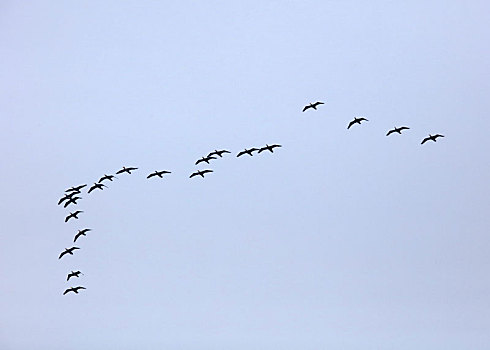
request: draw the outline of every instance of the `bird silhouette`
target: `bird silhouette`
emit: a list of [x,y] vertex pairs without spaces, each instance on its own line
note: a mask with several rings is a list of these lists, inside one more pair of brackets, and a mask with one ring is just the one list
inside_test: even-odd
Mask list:
[[79,191],[73,191],[69,193],[67,193],[58,201],[58,205],[62,204],[64,201],[76,195],[82,193]]
[[245,149],[245,150],[238,153],[237,156],[238,157],[242,156],[244,154],[250,154],[248,155],[253,156],[252,152],[253,153],[254,151],[258,151],[260,150],[256,148],[252,148],[250,149]]
[[78,214],[83,213],[83,211],[78,210],[72,213],[70,211],[70,214],[65,218],[65,222],[68,222],[69,219],[72,218],[78,219]]
[[126,173],[131,174],[131,170],[132,171],[139,169],[135,167],[129,167],[127,168],[123,166],[124,167],[115,173],[117,174],[121,174],[125,172],[128,172]]
[[318,101],[314,103],[310,103],[310,104],[305,106],[302,111],[304,112],[308,109],[312,108],[316,110],[317,110],[317,106],[325,103]]
[[59,260],[60,259],[66,254],[68,254],[73,255],[73,251],[81,248],[77,247],[74,246],[70,248],[65,248],[65,252],[64,250],[59,256]]
[[439,134],[433,135],[429,134],[429,136],[423,139],[421,143],[422,144],[423,144],[428,141],[430,140],[436,142],[436,139],[440,137],[444,137],[444,135]]
[[81,289],[85,289],[87,288],[80,286],[76,286],[78,287],[72,287],[65,290],[63,294],[64,295],[70,292],[75,292],[73,293],[78,294],[78,291]]
[[108,187],[102,183],[94,183],[94,185],[90,187],[90,190],[89,188],[88,193],[91,193],[93,190],[98,189],[103,190],[103,187]]
[[208,154],[208,158],[210,156],[216,155],[220,157],[222,157],[222,154],[225,153],[231,153],[230,151],[226,150],[216,150]]
[[80,230],[77,231],[79,232],[75,235],[73,243],[74,242],[76,242],[79,237],[83,235],[84,236],[86,236],[86,234],[89,230],[90,231],[92,230],[87,228],[86,229]]
[[195,162],[195,165],[197,165],[202,162],[207,162],[205,163],[209,164],[209,161],[213,159],[218,159],[214,157],[208,155],[207,157],[203,157]]
[[88,185],[84,184],[82,185],[81,185],[69,188],[70,189],[65,190],[65,192],[79,191],[84,187]]
[[358,117],[360,118],[355,117],[354,120],[351,121],[348,126],[347,129],[351,129],[349,128],[356,123],[361,124],[362,121],[368,121],[367,119],[363,117]]
[[258,153],[262,153],[260,152],[267,150],[271,152],[272,153],[273,153],[273,149],[278,147],[282,147],[282,146],[277,144],[271,145],[266,144],[266,146],[259,149],[258,152]]
[[69,198],[68,199],[65,203],[64,205],[65,209],[69,204],[75,204],[76,206],[77,202],[75,202],[79,199],[83,199],[82,198],[77,196],[73,196]]
[[105,180],[113,181],[113,177],[114,178],[116,177],[113,175],[108,175],[104,174],[104,176],[100,178],[98,182],[100,183]]
[[393,133],[395,132],[399,134],[403,133],[400,131],[405,130],[411,129],[408,127],[403,126],[398,128],[396,127],[395,127],[387,132],[386,136],[388,136]]
[[79,275],[82,274],[81,271],[77,270],[78,271],[70,271],[72,272],[68,274],[67,276],[67,280],[68,282],[71,277],[75,277],[79,278]]
[[204,178],[204,174],[213,172],[213,170],[205,169],[207,170],[199,170],[191,174],[190,177],[191,178],[195,176],[199,175]]
[[172,172],[164,170],[162,171],[158,171],[154,170],[156,171],[152,173],[147,176],[147,179],[152,178],[150,177],[159,176],[157,177],[163,178],[163,174],[169,174]]

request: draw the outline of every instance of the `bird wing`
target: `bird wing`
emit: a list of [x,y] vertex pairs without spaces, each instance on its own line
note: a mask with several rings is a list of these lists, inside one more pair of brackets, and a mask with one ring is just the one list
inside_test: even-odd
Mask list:
[[244,154],[246,153],[246,151],[242,151],[238,153],[237,156],[238,157],[239,157]]
[[386,135],[387,136],[388,136],[392,133],[396,131],[393,129],[391,130],[389,130]]
[[433,136],[435,137],[433,138],[444,137],[444,135],[438,134],[437,134]]
[[96,185],[92,186],[91,187],[88,191],[87,193],[90,193],[97,187],[95,186]]
[[70,291],[74,291],[70,288],[68,289],[66,289],[63,294],[64,295],[70,292]]
[[59,259],[60,259],[68,252],[66,250],[64,251],[59,255]]
[[423,144],[431,138],[428,137],[426,138],[424,138],[421,143],[422,144]]
[[316,106],[315,107],[319,105],[324,104],[323,102],[318,101],[312,105]]
[[148,179],[152,177],[158,175],[156,173],[152,173],[148,175],[147,178]]
[[362,117],[358,119],[360,121],[358,122],[363,121],[368,121],[366,118]]
[[352,121],[348,124],[347,130],[348,128],[349,130],[351,126],[355,123],[357,122],[354,120]]
[[408,127],[402,126],[404,127],[400,127],[399,130],[407,130],[411,128]]
[[77,239],[82,235],[84,234],[80,232],[76,234],[74,238],[74,241],[72,242],[76,242]]
[[118,171],[117,170],[116,174],[120,174],[126,171],[124,170],[126,169],[122,169]]
[[268,147],[263,147],[259,149],[258,152],[258,153],[262,153],[261,152],[266,150],[267,148]]
[[205,169],[207,170],[203,170],[202,173],[205,174],[203,173],[208,173],[213,172],[213,170]]
[[72,214],[69,214],[69,215],[65,217],[65,222],[67,222],[72,216]]
[[304,107],[302,111],[303,112],[310,108],[313,108],[309,105],[308,105]]
[[200,164],[199,163],[204,161],[204,159],[200,159],[196,161],[195,164],[196,165]]
[[191,178],[199,174],[196,172],[194,173],[192,173],[189,178]]

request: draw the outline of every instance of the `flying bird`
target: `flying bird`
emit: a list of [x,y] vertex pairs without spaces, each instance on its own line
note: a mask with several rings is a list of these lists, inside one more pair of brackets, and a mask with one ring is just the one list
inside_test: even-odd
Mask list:
[[78,294],[78,291],[81,289],[85,289],[87,288],[80,286],[76,286],[78,287],[72,287],[65,290],[63,294],[64,295],[70,292],[74,292],[74,293]]
[[199,175],[204,178],[204,174],[213,172],[213,170],[205,169],[207,170],[203,170],[201,171],[199,170],[191,174],[190,177],[191,178],[195,176]]
[[351,121],[348,126],[347,129],[350,129],[351,126],[356,123],[361,124],[362,121],[368,121],[367,119],[363,117],[358,117],[360,118],[355,117],[354,120]]
[[208,155],[207,157],[203,157],[200,159],[196,161],[195,165],[196,165],[202,162],[206,162],[208,164],[211,159],[218,159],[214,157]]
[[250,154],[248,155],[253,156],[252,152],[253,153],[254,151],[258,151],[260,150],[256,148],[252,148],[250,149],[245,149],[245,150],[238,153],[237,156],[238,157],[239,157],[244,154]]
[[64,191],[66,192],[70,192],[74,191],[77,192],[78,190],[78,192],[84,187],[88,185],[84,184],[83,185],[75,186],[77,187],[72,187]]
[[78,210],[72,213],[70,211],[70,214],[65,218],[65,222],[68,222],[69,219],[72,218],[78,219],[78,214],[83,213],[83,211]]
[[132,171],[139,169],[135,167],[129,167],[127,168],[123,166],[124,167],[120,170],[116,172],[116,174],[120,174],[126,172],[129,174],[131,174],[131,170]]
[[86,229],[88,228],[82,230],[78,230],[78,233],[75,235],[73,243],[74,242],[76,242],[79,237],[83,235],[84,236],[86,236],[86,233],[89,231],[91,231],[91,229]]
[[440,137],[444,137],[444,135],[439,134],[433,135],[429,134],[429,136],[423,139],[421,143],[422,144],[426,143],[425,142],[430,140],[436,142],[436,139]]
[[91,193],[93,190],[98,189],[103,190],[103,187],[108,187],[102,183],[94,183],[94,185],[90,187],[90,190],[89,188],[88,193]]
[[75,204],[76,206],[77,202],[75,202],[79,199],[83,199],[82,198],[77,196],[73,196],[69,198],[68,199],[64,205],[65,209],[69,204]]
[[71,277],[75,277],[79,278],[79,275],[82,274],[81,271],[77,270],[79,271],[71,271],[71,273],[69,273],[67,277],[67,282]]
[[98,182],[100,183],[105,180],[113,181],[113,177],[114,178],[116,177],[113,175],[108,175],[104,174],[104,176],[100,178]]
[[79,191],[73,191],[69,193],[67,193],[59,200],[58,205],[59,205],[66,200],[76,195],[82,193]]
[[387,132],[386,136],[388,136],[393,133],[396,132],[399,134],[403,133],[400,131],[405,130],[411,129],[408,127],[403,126],[398,128],[396,127],[395,127]]
[[81,248],[77,247],[73,246],[75,247],[68,248],[70,249],[66,248],[65,247],[65,251],[64,251],[59,255],[59,259],[60,259],[66,254],[68,254],[73,255],[73,251]]
[[226,150],[216,150],[208,154],[208,158],[209,157],[213,155],[219,155],[217,156],[222,157],[222,154],[225,153],[231,153],[230,151]]
[[259,149],[258,152],[258,153],[262,153],[260,152],[267,150],[271,152],[272,153],[273,153],[273,149],[278,147],[282,147],[282,146],[277,144],[271,145],[266,144],[266,146]]
[[156,171],[152,173],[147,176],[147,179],[152,178],[150,177],[159,176],[157,177],[163,178],[163,174],[169,174],[172,172],[164,170],[162,171],[158,171],[154,170]]
[[314,103],[310,103],[310,104],[305,106],[302,111],[305,112],[307,109],[312,108],[316,110],[317,110],[317,106],[325,103],[318,101]]

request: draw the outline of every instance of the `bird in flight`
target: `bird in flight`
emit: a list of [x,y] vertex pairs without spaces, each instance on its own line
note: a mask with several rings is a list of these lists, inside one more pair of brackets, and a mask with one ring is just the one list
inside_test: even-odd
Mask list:
[[305,106],[302,111],[305,112],[307,109],[312,108],[316,110],[317,110],[317,106],[325,103],[318,101],[314,103],[310,103],[310,104]]
[[260,150],[256,148],[252,148],[250,149],[245,149],[245,150],[238,153],[237,156],[238,157],[239,157],[244,154],[250,154],[248,155],[253,156],[252,152],[253,153],[254,151],[258,151]]
[[105,180],[113,181],[113,177],[114,178],[116,177],[113,175],[108,175],[104,174],[104,176],[100,178],[98,182],[100,183]]
[[222,157],[222,154],[225,153],[231,153],[230,151],[226,150],[219,150],[221,151],[216,150],[208,154],[208,157],[215,155],[219,155],[217,156]]
[[90,231],[92,230],[87,228],[86,229],[80,230],[77,231],[79,232],[75,235],[73,243],[74,242],[76,242],[79,237],[83,235],[84,236],[86,236],[86,234],[89,230]]
[[77,247],[73,246],[75,247],[68,248],[70,249],[66,248],[65,247],[65,251],[64,251],[59,255],[59,259],[60,259],[66,254],[68,254],[73,255],[73,251],[81,248]]
[[436,139],[440,137],[444,137],[444,135],[439,134],[433,135],[429,134],[429,136],[423,139],[421,143],[422,144],[423,144],[428,141],[430,140],[436,142]]
[[108,187],[102,183],[94,183],[94,185],[90,187],[90,190],[89,188],[88,193],[91,193],[93,190],[98,189],[103,190],[103,187]]
[[278,147],[282,147],[282,146],[277,144],[271,145],[266,144],[266,146],[259,149],[258,152],[258,153],[262,153],[260,152],[267,150],[271,152],[272,153],[273,153],[273,149]]
[[[76,196],[72,196],[65,202],[64,206],[65,208],[70,204],[76,204],[74,205],[78,204],[75,202],[79,199],[83,199],[80,197]],[[71,192],[74,193],[76,192]]]
[[213,170],[205,169],[207,170],[199,170],[191,174],[190,177],[191,178],[195,176],[199,175],[204,178],[204,174],[213,172]]
[[75,186],[77,187],[72,187],[64,191],[67,192],[73,192],[73,191],[77,192],[78,190],[78,192],[84,187],[88,185],[84,184],[83,185]]
[[63,294],[64,295],[70,292],[75,292],[73,293],[78,294],[78,291],[81,289],[85,289],[87,288],[80,286],[76,286],[78,287],[72,287],[65,290]]
[[135,167],[129,167],[127,168],[123,166],[123,168],[116,172],[116,174],[120,174],[126,172],[129,174],[131,174],[131,170],[132,171],[139,169]]
[[78,210],[72,213],[70,211],[70,214],[65,218],[65,222],[68,222],[69,219],[72,218],[78,219],[78,214],[83,213],[83,211]]
[[408,127],[403,126],[398,128],[396,127],[395,127],[387,132],[386,136],[388,136],[393,133],[396,132],[399,134],[403,133],[400,131],[405,130],[411,129]]
[[216,159],[218,158],[208,155],[207,157],[203,157],[200,159],[196,161],[195,165],[196,165],[202,162],[206,162],[208,164],[211,159]]
[[157,176],[161,178],[163,178],[162,174],[169,174],[172,172],[164,170],[162,171],[156,171],[155,169],[155,172],[148,175],[147,178],[148,179],[152,177]]
[[67,282],[71,277],[75,277],[79,278],[79,275],[82,274],[81,271],[77,270],[79,271],[71,271],[71,273],[69,273],[67,277]]
[[355,117],[354,120],[351,121],[348,126],[347,129],[351,129],[349,128],[356,123],[361,124],[362,121],[368,121],[367,119],[363,117],[358,117],[360,118]]
[[66,200],[76,195],[82,193],[79,191],[72,191],[74,192],[67,193],[59,200],[58,205],[59,205]]

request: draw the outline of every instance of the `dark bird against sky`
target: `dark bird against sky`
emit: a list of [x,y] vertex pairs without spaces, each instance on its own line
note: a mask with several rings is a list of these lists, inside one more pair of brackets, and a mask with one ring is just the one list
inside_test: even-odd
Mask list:
[[82,289],[86,289],[87,288],[80,286],[76,286],[78,287],[72,287],[65,290],[63,294],[64,295],[70,292],[75,292],[73,293],[78,294],[78,290]]
[[356,123],[359,124],[361,124],[362,121],[368,121],[367,119],[363,117],[358,117],[360,118],[355,117],[354,120],[351,121],[348,125],[347,129],[351,129],[349,128]]
[[393,133],[395,132],[399,134],[403,133],[400,131],[405,130],[411,129],[409,127],[403,126],[398,128],[396,127],[395,127],[387,132],[386,136],[388,136]]
[[310,104],[305,106],[302,111],[304,112],[310,108],[312,108],[316,110],[317,110],[317,106],[325,103],[318,101],[314,103],[310,103]]
[[86,229],[88,228],[82,230],[78,230],[78,233],[75,235],[73,243],[74,242],[76,242],[79,237],[83,235],[84,236],[86,236],[86,233],[89,231],[91,231],[91,229]]
[[[74,205],[78,204],[75,202],[79,199],[83,199],[80,197],[76,196],[72,196],[65,202],[64,206],[65,208],[70,204],[76,204]],[[76,192],[71,192],[74,193]]]
[[226,150],[216,150],[208,154],[208,157],[215,155],[220,156],[218,157],[222,157],[222,154],[225,153],[231,153],[230,151]]
[[102,183],[94,183],[94,185],[90,187],[90,190],[89,188],[88,193],[91,193],[93,190],[98,189],[103,190],[103,187],[108,187]]
[[59,205],[66,200],[76,195],[82,193],[79,191],[73,191],[71,192],[66,194],[59,200],[58,205]]
[[239,157],[245,154],[250,154],[248,155],[253,156],[252,152],[253,153],[254,151],[258,151],[260,150],[256,148],[252,148],[250,149],[245,149],[245,150],[238,153],[237,156],[238,157]]
[[126,173],[131,174],[131,170],[132,171],[139,169],[135,167],[129,167],[127,168],[123,166],[124,167],[115,173],[117,174],[121,174],[125,172],[128,172]]
[[105,180],[113,181],[113,177],[114,178],[116,177],[113,175],[108,175],[104,174],[104,176],[100,178],[98,182],[100,183]]
[[65,222],[69,222],[67,221],[72,218],[77,219],[78,219],[78,214],[83,213],[83,211],[78,210],[72,213],[70,211],[70,214],[65,218]]
[[79,191],[84,187],[88,185],[84,184],[83,185],[75,186],[77,187],[72,187],[64,191],[66,192]]
[[81,248],[77,247],[73,246],[75,247],[67,248],[65,248],[65,252],[64,250],[59,256],[59,260],[60,259],[66,254],[68,254],[73,255],[73,251]]
[[154,170],[156,171],[152,173],[147,176],[147,180],[148,179],[152,177],[157,176],[161,178],[163,178],[163,174],[169,174],[172,172],[164,170],[160,171],[158,171]]
[[71,277],[75,277],[79,278],[79,275],[82,274],[81,271],[77,270],[79,271],[70,271],[72,272],[68,274],[67,276],[67,280],[68,282]]
[[191,178],[195,176],[199,175],[204,178],[204,174],[213,172],[213,170],[207,169],[205,170],[199,170],[191,174],[190,177]]
[[205,163],[209,164],[209,161],[213,159],[218,159],[214,157],[208,155],[207,157],[203,157],[195,162],[195,165],[197,165],[202,162],[207,162]]
[[282,147],[281,145],[275,144],[271,145],[265,144],[267,145],[263,147],[258,150],[258,153],[262,153],[260,152],[267,150],[271,152],[272,153],[273,153],[273,149],[278,147]]
[[423,144],[428,141],[430,140],[436,142],[436,139],[440,137],[444,137],[444,135],[439,134],[433,135],[429,134],[429,136],[423,139],[421,143],[422,144]]

